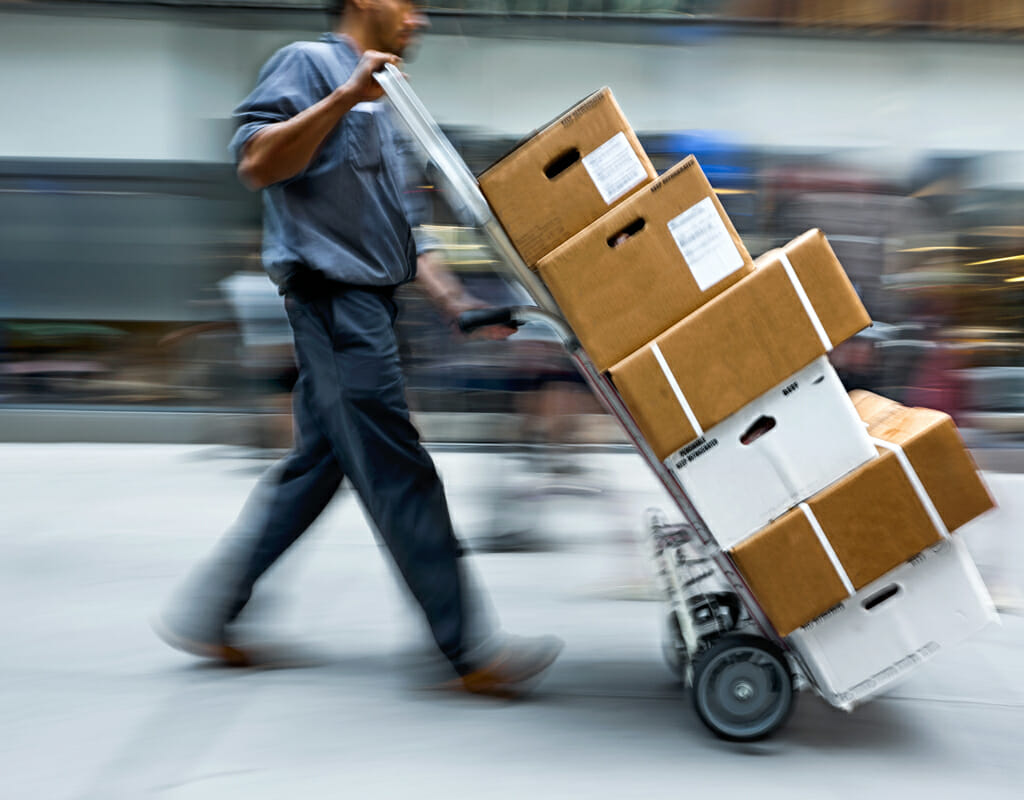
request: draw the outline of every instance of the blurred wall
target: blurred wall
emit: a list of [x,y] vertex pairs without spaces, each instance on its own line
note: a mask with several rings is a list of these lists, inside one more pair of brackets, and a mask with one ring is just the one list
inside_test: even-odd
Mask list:
[[[663,29],[656,44],[544,40],[540,21],[536,40],[429,35],[409,70],[421,96],[442,123],[519,136],[560,112],[572,101],[602,85],[611,85],[635,128],[648,133],[696,128],[726,130],[751,146],[789,148],[886,147],[897,165],[921,150],[993,151],[1018,149],[1024,106],[1016,101],[1018,76],[1024,66],[1024,47],[1011,41],[977,42],[890,36],[839,38],[817,35],[767,35],[720,29],[696,37],[679,27]],[[223,161],[231,109],[251,86],[258,67],[277,46],[297,38],[314,38],[315,31],[231,27],[226,23],[69,16],[0,12],[0,105],[5,123],[0,126],[0,156],[153,159]]]

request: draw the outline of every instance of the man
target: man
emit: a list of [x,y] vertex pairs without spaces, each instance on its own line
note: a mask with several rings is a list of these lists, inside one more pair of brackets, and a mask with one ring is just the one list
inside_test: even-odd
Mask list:
[[[256,491],[235,535],[228,536],[212,560],[193,575],[180,599],[158,622],[158,632],[171,644],[190,653],[241,664],[250,657],[232,638],[232,624],[252,594],[254,583],[315,520],[347,475],[424,614],[437,644],[458,675],[453,684],[474,692],[513,694],[552,663],[562,646],[555,638],[515,639],[497,636],[482,626],[469,593],[441,482],[409,419],[394,330],[396,286],[414,278],[449,318],[477,305],[430,251],[430,242],[416,243],[404,202],[405,166],[374,72],[395,63],[426,20],[409,0],[341,0],[335,30],[317,43],[299,42],[279,50],[262,69],[256,89],[235,112],[241,124],[232,142],[241,180],[250,188],[264,191],[264,265],[282,293],[293,333],[299,373],[293,399],[296,446]],[[491,336],[507,336],[510,330],[491,330]]]

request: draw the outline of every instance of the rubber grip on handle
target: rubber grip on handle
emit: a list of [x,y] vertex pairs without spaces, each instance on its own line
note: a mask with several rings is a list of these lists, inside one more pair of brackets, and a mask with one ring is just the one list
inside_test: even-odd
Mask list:
[[496,325],[505,325],[509,327],[517,328],[518,324],[513,318],[513,309],[499,307],[497,308],[476,309],[464,312],[457,317],[456,324],[463,333],[469,334],[481,328]]

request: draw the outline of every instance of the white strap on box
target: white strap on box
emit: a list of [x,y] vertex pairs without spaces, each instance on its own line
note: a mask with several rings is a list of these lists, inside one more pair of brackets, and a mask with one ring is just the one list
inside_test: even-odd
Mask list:
[[920,479],[901,446],[897,444],[873,437],[872,442],[878,446],[889,450],[896,454],[897,459],[934,526],[943,538],[950,538],[950,533],[924,487]]
[[819,541],[848,594],[852,596],[856,591],[850,579],[820,524],[809,505],[805,502],[798,505]]
[[[778,257],[810,321],[826,352],[833,350],[833,344],[805,290],[785,252],[780,250]],[[704,431],[669,366],[657,342],[651,342],[651,350],[687,419],[697,437],[703,436]]]
[[651,350],[674,394],[688,421],[695,432],[697,439],[704,434],[703,430],[669,366],[657,342],[650,342]]
[[785,252],[780,250],[778,253],[778,257],[808,317],[826,352],[831,352],[833,344]]

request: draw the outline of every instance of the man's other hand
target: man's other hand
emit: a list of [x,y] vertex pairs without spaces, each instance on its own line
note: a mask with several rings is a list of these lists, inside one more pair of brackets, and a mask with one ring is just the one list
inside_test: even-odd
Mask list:
[[[445,303],[442,313],[454,323],[463,312],[491,308],[489,304],[482,302],[465,291],[461,296]],[[472,338],[494,340],[503,340],[513,335],[517,329],[509,325],[492,325],[478,329],[469,335]]]

